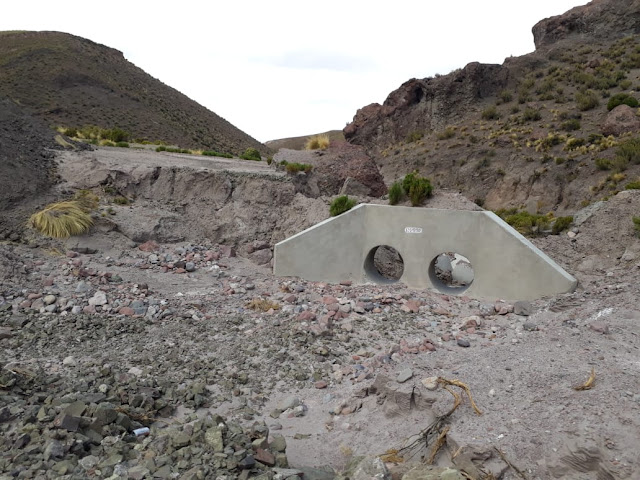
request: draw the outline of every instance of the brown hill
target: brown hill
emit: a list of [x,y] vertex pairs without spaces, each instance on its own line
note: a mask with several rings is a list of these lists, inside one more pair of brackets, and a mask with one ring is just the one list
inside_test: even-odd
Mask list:
[[132,137],[153,141],[160,140],[186,148],[202,148],[237,154],[251,146],[267,154],[269,149],[219,116],[151,76],[125,59],[120,51],[68,34],[56,32],[1,32],[0,37],[0,96],[7,96],[52,126],[80,127],[94,124],[103,128],[120,128],[130,133]]
[[[282,148],[297,150],[303,150],[307,141],[312,135],[302,136],[271,140],[264,143],[266,145],[276,151]],[[344,133],[340,130],[330,130],[332,131],[325,132],[319,135],[328,135],[330,142],[344,141]]]
[[608,102],[623,100],[633,106],[640,97],[636,92],[640,87],[640,1],[596,0],[585,6],[576,8],[563,15],[541,21],[533,29],[537,49],[533,54],[508,59],[501,65],[470,64],[447,75],[410,80],[389,95],[383,105],[371,104],[359,110],[343,132],[349,142],[365,146],[380,167],[387,184],[415,169],[432,178],[438,187],[458,190],[488,208],[516,207],[545,213],[571,211],[621,190],[640,175],[640,140],[635,141],[633,136],[640,132],[636,108],[621,107],[609,113]]

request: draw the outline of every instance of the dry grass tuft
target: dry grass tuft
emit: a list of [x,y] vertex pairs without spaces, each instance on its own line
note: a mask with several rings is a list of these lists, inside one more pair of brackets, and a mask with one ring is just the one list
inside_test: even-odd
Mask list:
[[253,298],[247,305],[247,307],[253,310],[259,311],[266,312],[272,309],[277,310],[281,307],[278,303],[270,301],[271,300],[260,298]]
[[595,370],[592,366],[592,368],[591,373],[587,381],[582,385],[577,386],[572,388],[577,391],[589,390],[590,389],[594,387],[596,377]]
[[88,212],[83,206],[81,201],[76,200],[53,203],[47,206],[42,210],[32,215],[29,220],[29,225],[43,235],[54,238],[65,238],[75,235],[80,235],[86,233],[93,224],[93,220]]
[[315,150],[319,149],[324,150],[328,148],[330,144],[330,140],[328,135],[324,134],[321,134],[313,136],[308,139],[305,145],[305,150]]

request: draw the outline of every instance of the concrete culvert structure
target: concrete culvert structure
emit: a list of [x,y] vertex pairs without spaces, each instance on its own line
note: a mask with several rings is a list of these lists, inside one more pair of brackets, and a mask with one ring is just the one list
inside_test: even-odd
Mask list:
[[[510,300],[533,300],[543,296],[569,292],[575,288],[577,281],[534,245],[492,212],[484,211],[448,210],[362,204],[341,215],[324,221],[275,245],[274,270],[275,276],[297,276],[311,281],[369,283],[387,284],[399,281],[412,288],[432,288],[444,293]],[[402,259],[402,271],[398,267],[398,259]],[[443,253],[446,258],[438,260]]]

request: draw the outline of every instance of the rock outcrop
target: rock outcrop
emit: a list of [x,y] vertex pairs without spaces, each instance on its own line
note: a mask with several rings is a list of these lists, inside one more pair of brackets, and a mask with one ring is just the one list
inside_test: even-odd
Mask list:
[[416,131],[435,130],[443,128],[455,118],[462,114],[474,103],[486,97],[493,95],[506,86],[508,79],[508,70],[500,65],[483,64],[474,62],[461,69],[444,76],[422,79],[412,79],[406,82],[398,89],[390,94],[382,105],[375,103],[358,110],[353,120],[343,131],[346,139],[352,143],[366,146],[386,144],[404,139],[409,134]]
[[570,36],[608,39],[627,35],[640,33],[640,0],[621,1],[617,0],[594,0],[588,4],[576,7],[563,14],[542,20],[532,28],[536,49],[551,45]]
[[634,109],[627,105],[619,105],[608,114],[602,128],[602,133],[605,135],[613,135],[618,136],[630,132],[632,133],[640,131],[640,118],[638,118]]

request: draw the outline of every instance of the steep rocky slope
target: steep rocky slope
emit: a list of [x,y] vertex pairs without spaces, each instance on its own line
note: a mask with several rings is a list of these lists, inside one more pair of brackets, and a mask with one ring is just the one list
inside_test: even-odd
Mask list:
[[152,77],[125,59],[121,52],[79,37],[57,32],[1,32],[0,37],[0,95],[8,96],[51,125],[73,127],[96,125],[102,128],[120,128],[131,133],[132,137],[153,141],[160,140],[179,145],[184,148],[202,148],[238,154],[251,146],[266,154],[269,149],[225,120],[174,89]]
[[616,96],[625,95],[631,104],[640,97],[636,92],[640,85],[640,2],[597,0],[560,16],[541,21],[533,29],[537,50],[532,54],[506,59],[502,65],[470,64],[447,75],[408,81],[389,95],[383,105],[371,104],[359,110],[343,132],[348,141],[365,147],[379,165],[387,184],[415,169],[430,177],[438,187],[458,190],[487,208],[526,208],[533,212],[570,212],[623,189],[640,175],[640,156],[620,160],[619,149],[640,131],[635,109],[620,107],[610,112],[607,104]]

